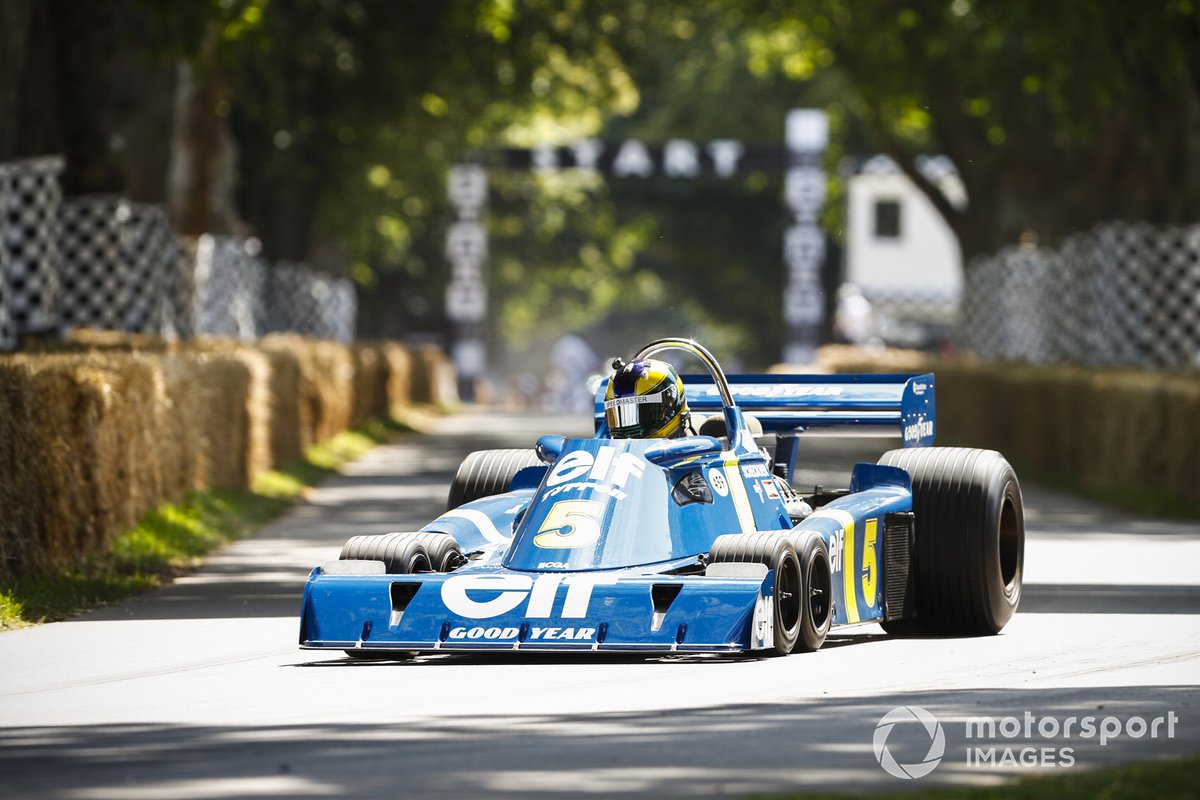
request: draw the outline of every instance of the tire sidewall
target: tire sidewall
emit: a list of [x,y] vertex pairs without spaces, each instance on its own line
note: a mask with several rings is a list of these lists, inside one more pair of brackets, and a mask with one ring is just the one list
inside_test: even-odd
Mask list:
[[[832,625],[832,573],[827,547],[822,537],[814,532],[810,532],[799,544],[801,569],[803,577],[802,621],[798,643],[800,649],[807,652],[817,651],[823,644]],[[815,619],[813,591],[815,587],[824,593],[824,607],[821,620]]]
[[[1022,593],[1024,549],[1024,523],[1021,493],[1014,470],[1005,462],[1003,469],[994,471],[988,490],[986,501],[986,523],[984,534],[982,566],[986,600],[985,606],[989,627],[997,632],[1007,624],[1015,613]],[[1005,570],[1011,572],[1006,580]],[[1015,523],[1016,531],[1009,529]]]

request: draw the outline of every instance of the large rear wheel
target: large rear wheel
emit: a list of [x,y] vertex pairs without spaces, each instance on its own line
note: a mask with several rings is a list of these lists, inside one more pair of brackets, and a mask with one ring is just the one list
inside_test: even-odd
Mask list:
[[999,632],[1017,610],[1021,595],[1025,533],[1022,496],[1014,470],[997,451],[963,448],[913,448],[888,451],[878,463],[907,470],[912,478],[915,525],[915,548],[913,562],[916,619],[892,621],[885,626],[890,631],[984,635]]
[[515,476],[522,468],[542,465],[533,449],[496,449],[473,452],[466,457],[459,468],[449,490],[447,509],[451,510],[474,500],[508,492]]

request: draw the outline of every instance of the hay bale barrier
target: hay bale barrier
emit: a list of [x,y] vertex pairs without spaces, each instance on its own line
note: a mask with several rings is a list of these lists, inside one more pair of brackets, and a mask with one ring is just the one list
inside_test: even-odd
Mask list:
[[[85,331],[43,353],[0,356],[0,573],[1,580],[68,569],[102,549],[156,506],[179,501],[190,492],[211,489],[246,489],[262,473],[296,462],[308,448],[362,422],[385,415],[400,416],[416,399],[429,403],[444,402],[448,360],[432,348],[423,348],[418,360],[403,346],[390,342],[347,345],[286,335],[268,337],[257,346],[217,339],[170,345]],[[414,392],[413,377],[420,373],[424,389]]]
[[820,358],[820,368],[833,373],[934,371],[937,389],[938,444],[998,449],[1031,477],[1130,504],[1144,510],[1194,516],[1200,508],[1200,371],[1171,372],[1124,369],[1094,369],[1071,366],[1038,367],[1021,364],[987,364],[962,361],[936,361],[914,353],[895,352],[875,353],[856,348],[830,348]]

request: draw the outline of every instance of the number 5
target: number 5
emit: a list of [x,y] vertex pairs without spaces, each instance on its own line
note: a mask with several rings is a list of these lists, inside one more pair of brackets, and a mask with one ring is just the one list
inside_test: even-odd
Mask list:
[[597,501],[585,500],[562,500],[552,506],[533,540],[534,545],[542,548],[555,549],[580,548],[589,546],[598,541],[601,532],[598,518],[603,504]]
[[877,566],[877,537],[878,519],[868,519],[865,525],[865,539],[863,547],[862,582],[862,589],[865,602],[869,608],[874,608],[876,601]]

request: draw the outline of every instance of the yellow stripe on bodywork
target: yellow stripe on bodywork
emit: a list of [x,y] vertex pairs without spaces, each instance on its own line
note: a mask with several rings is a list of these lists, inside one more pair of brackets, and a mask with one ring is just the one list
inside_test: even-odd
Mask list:
[[829,518],[839,523],[843,532],[843,551],[841,559],[844,599],[847,623],[856,623],[860,620],[856,588],[858,572],[855,559],[855,518],[845,510],[824,508],[815,512],[808,518]]
[[722,454],[724,471],[741,528],[743,532],[757,531],[753,513],[743,479],[739,469],[739,461],[728,452]]

